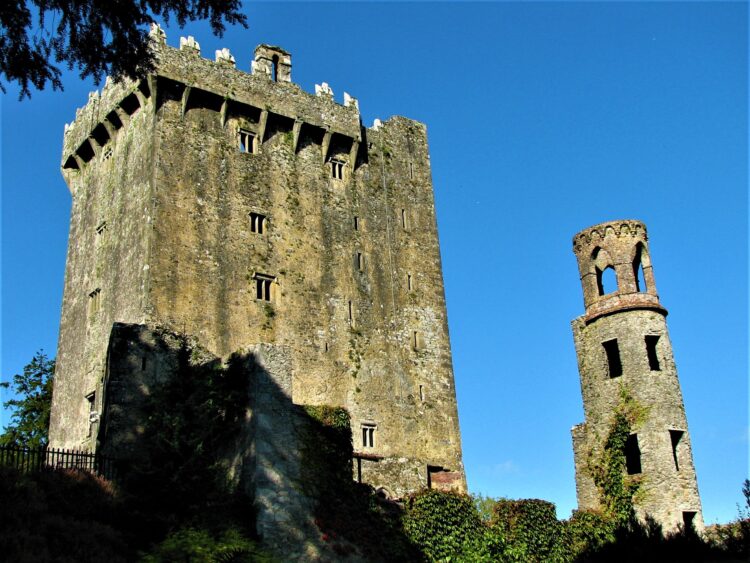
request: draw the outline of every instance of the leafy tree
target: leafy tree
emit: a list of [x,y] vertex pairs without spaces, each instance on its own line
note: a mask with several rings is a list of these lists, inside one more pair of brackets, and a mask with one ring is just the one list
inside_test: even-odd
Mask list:
[[62,89],[61,69],[53,63],[61,63],[69,69],[78,68],[82,78],[91,76],[98,82],[105,73],[115,78],[143,76],[154,68],[153,54],[149,48],[148,23],[158,18],[168,22],[173,17],[181,27],[188,21],[208,19],[214,33],[221,36],[225,29],[225,23],[246,26],[246,17],[239,12],[242,0],[128,0],[114,1],[80,0],[7,0],[0,3],[0,87],[5,93],[4,82],[17,82],[21,88],[21,98],[30,96],[29,86],[42,90],[49,82],[53,89]]
[[[19,398],[6,401],[2,406],[15,410],[11,416],[11,423],[0,436],[0,445],[15,445],[31,447],[43,446],[47,444],[55,363],[54,359],[50,360],[44,352],[40,350],[35,354],[30,363],[25,366],[22,374],[13,375],[13,390]],[[0,387],[10,388],[10,382],[0,383]]]

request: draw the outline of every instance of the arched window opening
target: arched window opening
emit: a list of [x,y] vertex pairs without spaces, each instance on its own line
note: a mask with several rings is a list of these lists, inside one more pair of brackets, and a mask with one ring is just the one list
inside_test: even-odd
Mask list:
[[642,258],[643,248],[641,244],[639,243],[636,248],[635,256],[633,262],[633,269],[636,287],[637,292],[645,292],[648,290],[644,275]]
[[274,55],[272,59],[272,80],[274,81],[278,81],[278,67],[279,59],[278,55]]
[[616,272],[612,266],[608,266],[602,271],[597,266],[596,270],[598,293],[601,296],[617,291],[618,287]]

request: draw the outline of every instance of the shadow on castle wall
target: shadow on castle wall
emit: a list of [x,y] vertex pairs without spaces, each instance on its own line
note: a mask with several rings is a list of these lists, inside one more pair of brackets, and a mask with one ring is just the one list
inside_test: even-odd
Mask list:
[[372,488],[352,481],[352,448],[349,416],[343,408],[295,406],[290,399],[292,366],[288,349],[263,343],[235,353],[225,363],[203,350],[194,340],[162,329],[135,325],[115,324],[111,334],[104,390],[105,405],[98,436],[101,452],[122,459],[122,487],[139,500],[139,515],[144,535],[158,537],[179,524],[214,526],[222,522],[237,522],[256,535],[269,550],[288,559],[417,560],[421,558],[400,531],[400,507],[375,495]]

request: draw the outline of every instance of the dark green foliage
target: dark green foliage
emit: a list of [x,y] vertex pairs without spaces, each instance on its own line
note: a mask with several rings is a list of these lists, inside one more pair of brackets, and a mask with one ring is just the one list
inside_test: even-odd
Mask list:
[[448,558],[457,559],[465,549],[476,550],[484,535],[484,527],[470,497],[456,493],[427,490],[412,496],[409,500],[403,523],[405,533],[430,561],[439,561]]
[[171,563],[177,561],[188,561],[192,563],[247,563],[254,562],[258,563],[275,561],[270,557],[258,549],[256,543],[248,538],[240,531],[234,528],[229,528],[217,536],[210,534],[206,529],[184,528],[172,533],[147,554],[143,555],[140,560],[143,563]]
[[93,0],[18,0],[2,2],[0,10],[0,72],[3,82],[15,82],[19,84],[22,96],[30,96],[29,85],[41,90],[49,83],[55,89],[62,89],[61,69],[53,63],[61,63],[70,69],[77,67],[82,78],[90,76],[99,81],[103,75],[139,77],[153,69],[153,54],[149,48],[148,24],[156,18],[167,22],[173,17],[181,27],[188,21],[208,19],[215,34],[221,36],[225,28],[224,23],[246,25],[246,17],[239,12],[241,0],[130,0],[114,2],[101,2]]
[[561,526],[556,517],[554,504],[543,500],[533,499],[517,500],[501,499],[496,502],[490,526],[504,539],[509,560],[534,562],[562,560],[561,531]]
[[131,561],[134,556],[127,533],[122,530],[122,524],[127,523],[120,500],[109,483],[88,473],[74,470],[49,470],[23,474],[7,467],[0,467],[0,559],[4,561],[41,563],[45,562],[78,563],[105,561],[112,563]]
[[579,510],[574,512],[570,519],[562,523],[563,527],[563,539],[569,559],[575,560],[585,553],[598,551],[605,545],[614,541],[616,526],[613,520],[596,511]]
[[[0,436],[0,445],[10,445],[34,448],[46,445],[48,441],[48,432],[55,364],[55,360],[50,360],[42,350],[35,354],[30,363],[25,366],[22,374],[13,375],[13,391],[20,397],[4,402],[4,407],[14,409],[11,418],[11,423]],[[0,387],[10,388],[10,382],[0,383]]]
[[626,387],[622,386],[620,390],[620,401],[615,411],[612,422],[601,452],[597,454],[591,451],[588,467],[594,481],[600,492],[601,502],[607,515],[621,525],[627,525],[635,519],[633,500],[640,487],[640,475],[627,475],[625,450],[628,437],[640,424],[646,415],[646,410],[633,399]]

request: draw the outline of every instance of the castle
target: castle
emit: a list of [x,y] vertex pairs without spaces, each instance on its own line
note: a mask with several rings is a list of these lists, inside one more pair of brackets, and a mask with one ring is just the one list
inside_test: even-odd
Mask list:
[[[62,169],[73,199],[64,294],[50,430],[50,446],[122,453],[138,441],[138,402],[152,384],[176,375],[176,335],[186,336],[212,358],[253,357],[246,371],[254,381],[246,444],[236,455],[253,457],[248,470],[261,533],[277,533],[279,520],[305,518],[305,502],[295,484],[305,476],[296,454],[301,438],[290,405],[337,405],[349,411],[355,452],[352,475],[392,498],[425,488],[466,490],[425,125],[399,116],[363,128],[357,100],[345,93],[340,105],[325,82],[309,94],[291,81],[291,54],[278,47],[259,45],[249,73],[238,70],[229,50],[216,51],[215,61],[204,59],[194,38],[181,38],[179,50],[168,46],[162,29],[151,29],[157,61],[155,72],[141,81],[107,82],[101,93],[95,92],[65,130]],[[573,429],[579,508],[598,508],[600,495],[587,467],[618,403],[621,382],[650,412],[628,444],[628,473],[645,475],[646,502],[637,507],[672,527],[679,522],[702,523],[687,426],[662,308],[655,290],[644,225],[633,220],[591,227],[573,241],[584,289],[585,314],[573,323],[587,421]],[[613,292],[603,290],[609,268],[616,270],[618,286]]]
[[613,415],[625,399],[640,413],[630,413],[631,427],[625,445],[626,479],[639,482],[635,504],[636,514],[643,519],[647,514],[662,525],[665,531],[671,531],[682,525],[703,529],[703,522],[686,416],[666,324],[667,311],[660,303],[655,284],[645,224],[637,221],[627,220],[600,224],[580,232],[573,238],[573,248],[578,262],[586,312],[572,322],[581,382],[585,421],[572,429],[579,510],[600,508],[600,495],[592,470],[613,422]]
[[[138,436],[138,422],[127,414],[136,394],[170,370],[169,345],[160,345],[163,334],[185,334],[219,359],[242,351],[254,353],[277,388],[294,404],[344,406],[351,415],[355,454],[354,476],[393,498],[428,487],[466,489],[425,125],[399,116],[363,128],[357,100],[346,93],[340,105],[327,84],[316,85],[314,96],[292,82],[291,54],[276,46],[257,46],[251,73],[238,70],[228,49],[217,51],[215,61],[204,59],[194,38],[181,38],[179,50],[167,45],[163,31],[155,25],[151,31],[157,60],[155,72],[139,82],[106,83],[101,93],[94,92],[65,130],[62,169],[73,200],[50,432],[50,446],[94,450],[116,442],[121,449]],[[267,429],[268,440],[280,439],[286,419],[269,407],[267,417],[278,415],[276,428]],[[259,436],[266,419],[258,417]]]

